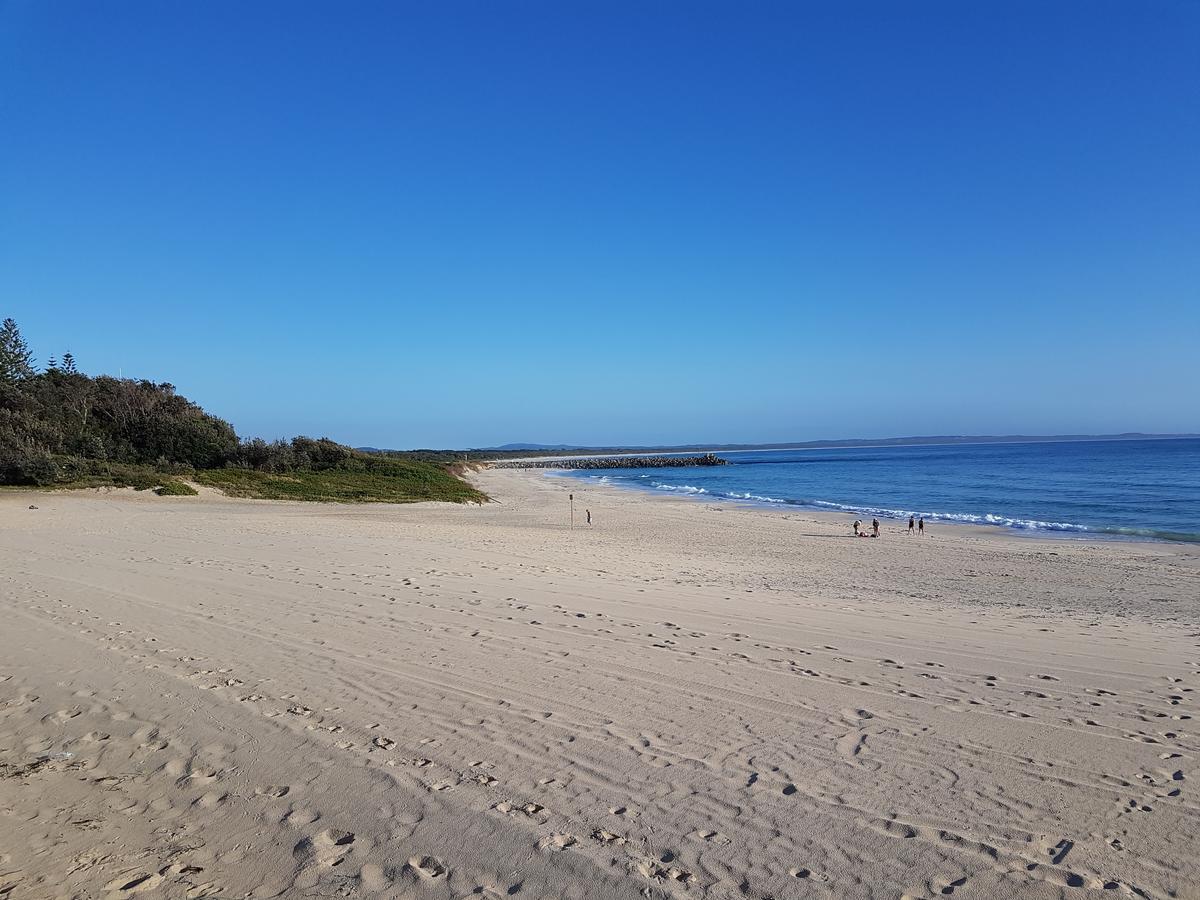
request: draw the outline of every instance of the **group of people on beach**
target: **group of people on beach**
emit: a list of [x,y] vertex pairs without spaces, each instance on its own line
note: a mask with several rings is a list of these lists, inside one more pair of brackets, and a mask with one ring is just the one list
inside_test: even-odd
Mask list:
[[[880,521],[874,517],[871,524],[871,530],[869,534],[863,527],[862,520],[855,520],[852,526],[853,532],[856,537],[878,538],[880,534]],[[917,534],[923,537],[925,529],[925,524],[923,516],[919,518],[910,515],[907,534]]]

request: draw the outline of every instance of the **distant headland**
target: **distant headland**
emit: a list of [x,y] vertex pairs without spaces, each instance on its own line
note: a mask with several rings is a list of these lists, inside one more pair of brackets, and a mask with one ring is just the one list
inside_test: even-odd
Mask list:
[[357,447],[361,452],[390,454],[455,454],[472,459],[509,457],[515,454],[537,453],[542,455],[577,454],[601,455],[754,451],[963,444],[1157,440],[1190,439],[1200,438],[1198,433],[1157,433],[1126,432],[1115,434],[993,435],[938,435],[867,438],[826,439],[797,442],[746,443],[696,443],[673,445],[585,445],[521,442],[455,451],[426,449],[410,450],[390,450],[373,447]]

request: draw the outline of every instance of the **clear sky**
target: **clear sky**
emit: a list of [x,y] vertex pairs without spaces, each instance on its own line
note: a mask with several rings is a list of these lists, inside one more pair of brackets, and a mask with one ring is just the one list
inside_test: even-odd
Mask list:
[[249,435],[313,434],[373,446],[483,446],[512,441],[637,444],[950,433],[1200,431],[1200,4],[1193,0],[1013,2],[560,2],[91,2],[0,0],[0,316],[14,316],[42,361],[70,349],[84,370],[164,380]]

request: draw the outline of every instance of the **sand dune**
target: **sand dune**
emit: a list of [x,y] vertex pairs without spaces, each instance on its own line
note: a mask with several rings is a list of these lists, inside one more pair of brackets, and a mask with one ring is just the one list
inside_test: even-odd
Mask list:
[[[1200,692],[1200,556],[1191,547],[1029,540],[983,531],[937,529],[921,542],[889,524],[881,541],[852,539],[843,520],[643,497],[524,472],[482,472],[482,487],[503,502],[479,507],[343,507],[119,494],[0,495],[0,898],[273,896],[504,897],[1200,897],[1200,747],[1195,718]],[[594,511],[594,528],[567,528],[566,490]]]

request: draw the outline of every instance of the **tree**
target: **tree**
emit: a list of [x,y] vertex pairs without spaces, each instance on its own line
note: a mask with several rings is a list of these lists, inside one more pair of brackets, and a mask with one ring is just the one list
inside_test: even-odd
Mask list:
[[35,373],[33,356],[13,319],[7,317],[0,326],[0,382],[12,383],[33,377]]
[[70,352],[65,352],[62,358],[61,365],[63,373],[74,375],[78,373],[77,365],[73,356]]

